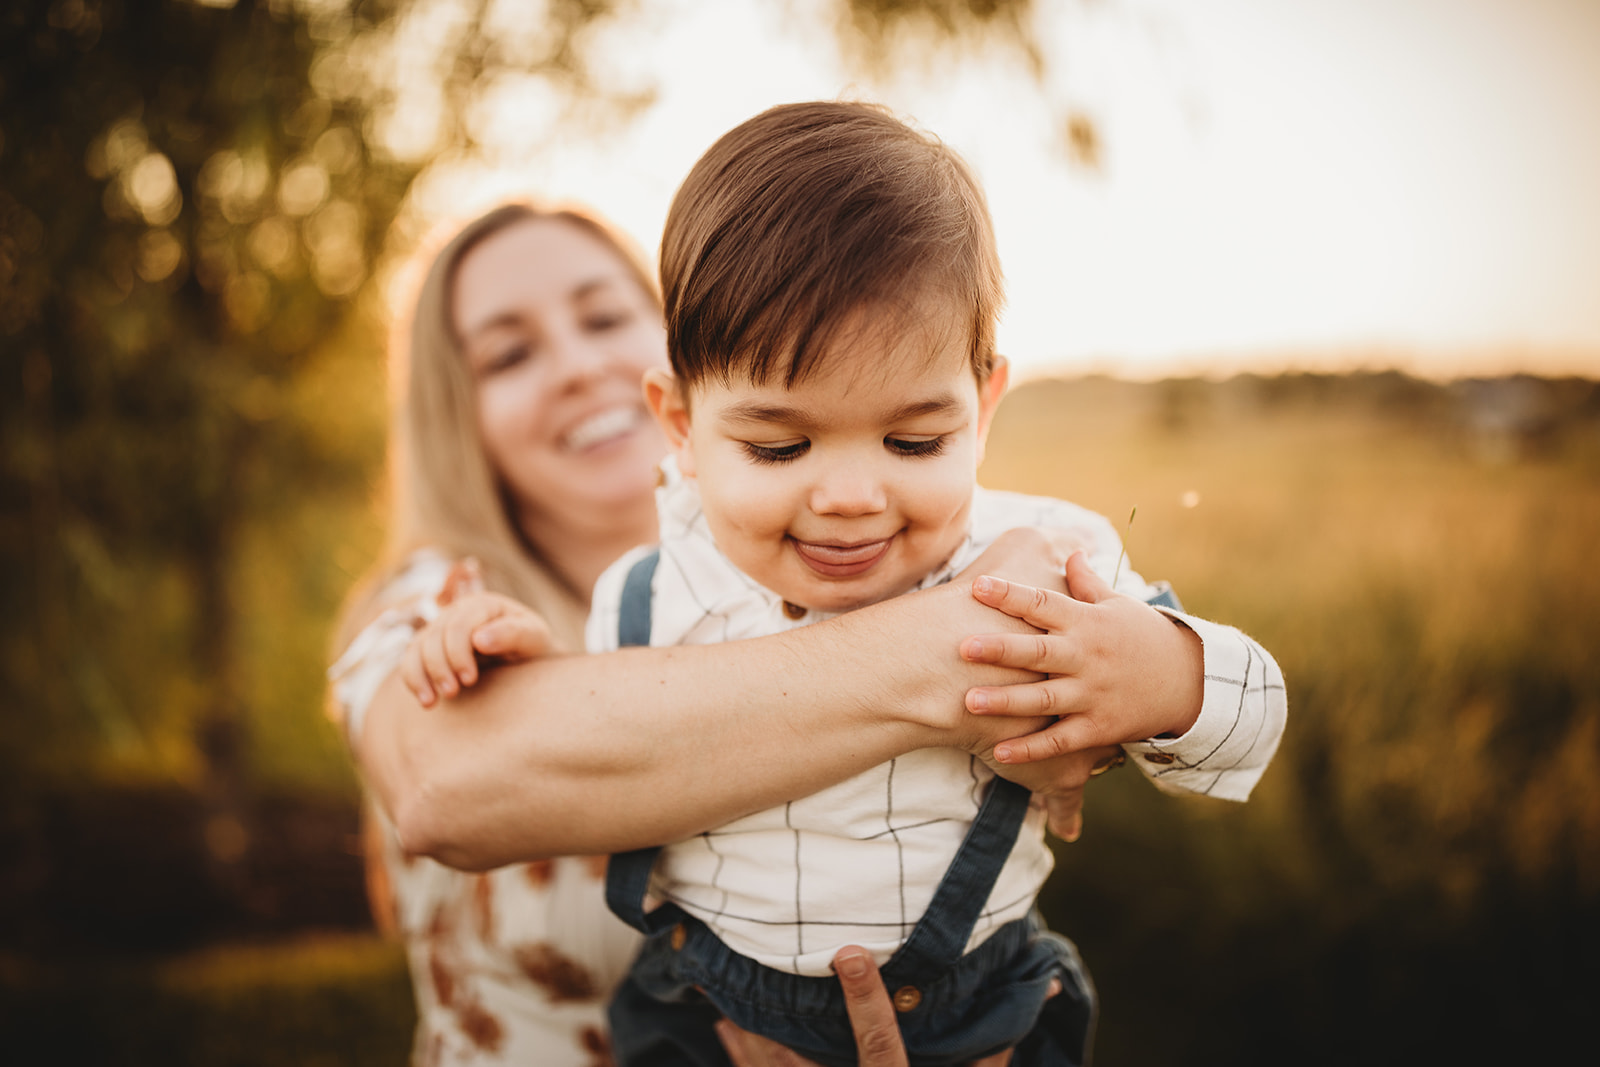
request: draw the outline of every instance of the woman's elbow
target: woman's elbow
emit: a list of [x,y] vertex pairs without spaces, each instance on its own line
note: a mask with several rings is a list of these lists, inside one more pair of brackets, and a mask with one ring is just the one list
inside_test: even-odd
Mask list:
[[393,821],[400,846],[407,855],[425,857],[450,867],[471,872],[489,870],[507,861],[491,855],[470,835],[470,829],[460,817],[460,810],[441,795],[441,790],[425,781],[393,801]]

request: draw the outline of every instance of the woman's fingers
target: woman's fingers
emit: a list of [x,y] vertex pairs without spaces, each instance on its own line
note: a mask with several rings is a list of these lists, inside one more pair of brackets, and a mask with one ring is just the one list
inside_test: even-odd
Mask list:
[[818,1067],[813,1061],[801,1057],[788,1048],[761,1036],[749,1033],[724,1018],[713,1025],[734,1067]]
[[863,1067],[906,1067],[908,1060],[894,1008],[871,955],[858,946],[845,946],[835,955],[833,965],[842,987],[847,1009],[856,1037],[859,1064]]

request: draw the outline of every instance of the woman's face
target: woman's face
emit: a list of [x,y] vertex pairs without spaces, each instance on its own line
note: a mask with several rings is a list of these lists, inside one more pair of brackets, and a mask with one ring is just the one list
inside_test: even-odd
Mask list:
[[578,225],[559,219],[532,219],[505,227],[474,246],[458,263],[452,300],[454,324],[476,386],[480,435],[485,451],[511,497],[528,536],[602,528],[621,509],[633,510],[651,502],[657,464],[665,450],[664,440],[644,406],[640,382],[645,369],[665,365],[665,335],[660,314],[616,250]]

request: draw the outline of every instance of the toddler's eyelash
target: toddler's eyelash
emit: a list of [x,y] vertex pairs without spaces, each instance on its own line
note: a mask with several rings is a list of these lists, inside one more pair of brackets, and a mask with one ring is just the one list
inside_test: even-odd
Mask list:
[[901,455],[911,457],[931,457],[942,453],[946,447],[947,435],[923,440],[907,440],[892,438],[885,438],[885,444]]
[[774,446],[764,446],[744,441],[741,446],[752,461],[764,465],[775,465],[793,461],[801,457],[809,448],[809,441],[802,441],[790,445]]

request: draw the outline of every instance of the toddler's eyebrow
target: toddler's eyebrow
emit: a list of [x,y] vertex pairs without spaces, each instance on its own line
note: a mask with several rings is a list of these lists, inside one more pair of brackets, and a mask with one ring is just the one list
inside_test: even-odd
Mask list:
[[[824,420],[804,407],[754,399],[736,402],[724,410],[723,417],[731,421],[761,423],[778,423],[803,429],[817,426]],[[924,416],[957,413],[963,409],[962,403],[955,395],[946,393],[907,403],[887,414],[885,422],[892,423]]]

